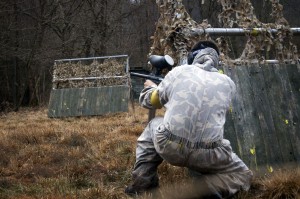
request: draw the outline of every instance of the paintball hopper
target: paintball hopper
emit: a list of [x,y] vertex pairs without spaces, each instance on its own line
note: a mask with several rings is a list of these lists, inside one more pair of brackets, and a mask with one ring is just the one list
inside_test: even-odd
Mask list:
[[173,58],[172,58],[168,55],[161,56],[159,55],[152,55],[149,57],[149,61],[151,65],[159,71],[161,71],[163,69],[168,68],[166,69],[171,70],[173,65],[174,65],[174,61]]

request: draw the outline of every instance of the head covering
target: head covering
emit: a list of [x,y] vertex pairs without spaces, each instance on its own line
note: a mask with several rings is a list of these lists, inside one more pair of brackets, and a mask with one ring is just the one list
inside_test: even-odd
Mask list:
[[192,64],[197,66],[207,71],[215,72],[219,71],[215,68],[218,66],[219,58],[217,51],[215,49],[208,47],[207,48],[200,50],[194,52],[197,52],[193,60]]
[[211,48],[215,50],[217,53],[218,56],[219,54],[219,50],[216,44],[212,41],[203,40],[205,41],[200,41],[193,46],[189,54],[188,55],[188,59],[187,57],[188,64],[192,64],[195,57],[200,51],[207,48]]

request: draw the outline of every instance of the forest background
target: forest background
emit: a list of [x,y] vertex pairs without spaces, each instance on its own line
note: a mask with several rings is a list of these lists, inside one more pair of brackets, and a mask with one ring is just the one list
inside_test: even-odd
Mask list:
[[[0,6],[0,112],[6,110],[17,110],[22,106],[40,106],[48,103],[52,82],[52,77],[54,60],[66,58],[77,58],[128,54],[130,58],[129,64],[131,68],[144,68],[147,63],[147,58],[152,42],[151,37],[154,33],[159,14],[156,2],[152,0],[34,0],[1,0]],[[223,27],[218,18],[222,8],[218,0],[183,0],[186,10],[196,22],[201,23],[205,18],[212,27]],[[300,5],[298,0],[281,0],[284,9],[283,14],[289,23],[290,27],[300,27]],[[271,23],[273,19],[270,15],[272,8],[268,0],[251,0],[257,18],[264,23]],[[227,37],[230,42],[230,55],[232,59],[238,58],[245,44],[245,37]],[[293,43],[300,47],[300,39],[295,37]]]

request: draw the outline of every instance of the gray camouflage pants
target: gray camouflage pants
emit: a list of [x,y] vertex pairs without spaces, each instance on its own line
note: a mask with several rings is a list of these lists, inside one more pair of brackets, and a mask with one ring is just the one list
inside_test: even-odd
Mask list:
[[137,141],[136,158],[136,162],[132,173],[133,181],[133,186],[146,187],[154,184],[158,184],[157,168],[162,162],[164,160],[171,164],[176,166],[187,167],[192,175],[193,182],[192,184],[195,196],[194,197],[205,195],[211,198],[226,198],[231,196],[241,190],[248,190],[250,186],[250,182],[253,174],[243,162],[232,150],[228,140],[222,140],[221,145],[214,146],[188,147],[188,144],[183,145],[169,134],[168,130],[161,125],[163,120],[160,116],[152,120],[145,129]]

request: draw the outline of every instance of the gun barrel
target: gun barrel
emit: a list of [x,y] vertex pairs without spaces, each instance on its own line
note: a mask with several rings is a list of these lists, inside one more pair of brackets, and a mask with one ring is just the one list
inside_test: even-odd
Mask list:
[[130,72],[130,75],[133,76],[139,77],[152,80],[157,82],[161,82],[163,79],[163,78],[150,75],[143,74],[132,72]]

